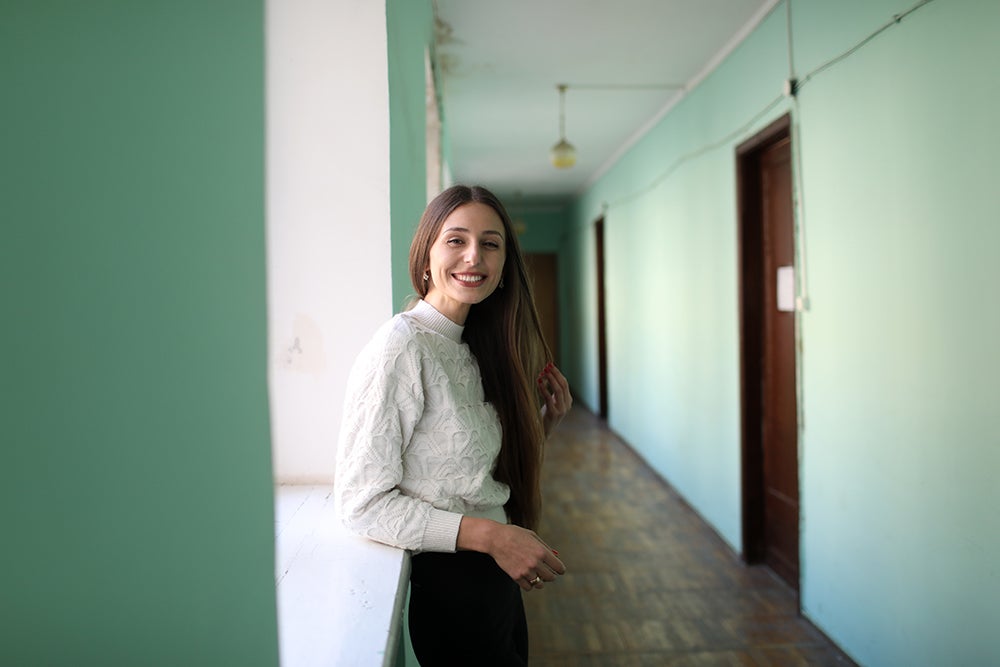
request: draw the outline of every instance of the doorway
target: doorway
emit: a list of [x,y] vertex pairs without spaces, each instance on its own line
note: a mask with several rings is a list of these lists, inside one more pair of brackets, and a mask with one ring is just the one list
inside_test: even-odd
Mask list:
[[607,354],[605,300],[605,258],[604,233],[605,221],[602,216],[595,222],[596,274],[597,309],[598,395],[598,408],[597,415],[604,420],[608,420]]
[[790,118],[786,115],[737,148],[738,183],[742,440],[742,519],[744,560],[766,565],[795,590],[799,591],[799,480],[794,279],[794,228]]
[[558,261],[557,253],[526,253],[524,257],[527,270],[532,283],[532,288],[543,334],[553,356],[552,361],[561,366],[559,338]]

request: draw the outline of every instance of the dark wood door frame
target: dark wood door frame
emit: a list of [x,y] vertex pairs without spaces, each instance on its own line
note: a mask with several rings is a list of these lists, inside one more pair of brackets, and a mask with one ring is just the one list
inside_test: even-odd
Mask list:
[[594,223],[595,233],[597,294],[597,339],[598,361],[598,416],[606,420],[608,416],[607,355],[605,299],[605,262],[604,231],[605,221],[603,216]]
[[[764,413],[765,335],[764,276],[765,270],[764,207],[760,157],[766,150],[791,139],[791,119],[787,114],[737,148],[738,256],[741,367],[742,515],[743,559],[750,564],[764,561],[767,547],[765,535],[765,488],[763,427]],[[797,557],[795,581],[790,582],[797,589]],[[796,527],[796,554],[798,540]]]

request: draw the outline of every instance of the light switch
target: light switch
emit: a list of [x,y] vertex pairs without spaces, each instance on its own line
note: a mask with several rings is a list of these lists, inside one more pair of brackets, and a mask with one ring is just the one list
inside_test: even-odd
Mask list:
[[776,291],[778,311],[789,312],[793,312],[795,308],[794,266],[783,266],[777,269]]

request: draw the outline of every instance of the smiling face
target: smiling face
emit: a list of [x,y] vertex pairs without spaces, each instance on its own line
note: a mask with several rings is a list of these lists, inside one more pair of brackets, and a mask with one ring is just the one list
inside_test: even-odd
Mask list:
[[501,279],[506,256],[506,242],[503,223],[494,209],[485,204],[474,202],[459,206],[444,221],[437,237],[430,249],[428,291],[423,299],[457,324],[464,324],[471,305],[481,302],[493,293]]

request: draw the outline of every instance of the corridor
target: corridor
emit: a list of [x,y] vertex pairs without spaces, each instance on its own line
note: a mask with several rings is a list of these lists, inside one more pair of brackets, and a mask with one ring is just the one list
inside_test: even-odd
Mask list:
[[585,410],[576,407],[553,434],[547,449],[543,477],[544,510],[539,535],[558,551],[568,569],[566,575],[544,589],[524,595],[530,631],[531,663],[534,667],[581,666],[729,666],[850,665],[854,664],[807,621],[797,615],[796,594],[765,569],[745,566],[724,542],[600,420]]

